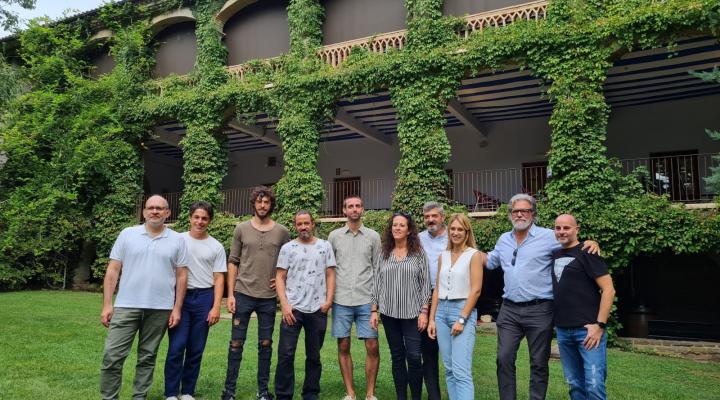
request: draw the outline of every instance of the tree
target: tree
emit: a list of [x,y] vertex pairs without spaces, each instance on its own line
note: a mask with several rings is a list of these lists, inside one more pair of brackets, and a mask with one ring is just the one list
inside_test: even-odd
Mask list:
[[[720,194],[720,155],[716,155],[711,158],[718,164],[718,166],[710,167],[712,173],[711,176],[704,178],[709,190],[716,193]],[[720,70],[717,66],[712,70],[714,71],[698,73],[692,72],[691,74],[707,82],[720,83]],[[720,131],[708,129],[705,132],[714,140],[720,140]]]
[[31,9],[35,7],[36,0],[0,0],[0,26],[3,30],[8,31],[17,27],[19,20],[19,18],[16,12],[6,9],[6,5],[10,5],[16,4],[25,9]]

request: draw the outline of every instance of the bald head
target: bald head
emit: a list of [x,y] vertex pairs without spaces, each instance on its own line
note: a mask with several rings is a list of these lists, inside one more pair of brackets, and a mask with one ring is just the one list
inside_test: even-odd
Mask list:
[[556,218],[555,223],[554,230],[556,238],[563,248],[570,248],[579,244],[578,238],[579,228],[576,218],[570,214],[562,214]]
[[149,205],[162,207],[169,208],[169,204],[165,198],[159,195],[152,195],[146,200],[145,207],[148,207]]

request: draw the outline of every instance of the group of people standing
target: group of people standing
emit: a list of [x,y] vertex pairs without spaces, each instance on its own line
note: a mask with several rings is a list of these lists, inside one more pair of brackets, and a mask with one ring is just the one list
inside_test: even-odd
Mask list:
[[[442,204],[428,201],[423,208],[425,231],[419,233],[411,214],[393,213],[382,236],[362,224],[364,208],[360,196],[349,196],[342,202],[347,223],[323,240],[314,235],[315,222],[310,212],[299,210],[292,219],[298,238],[291,240],[289,230],[271,218],[276,198],[268,187],[257,187],[250,195],[255,215],[235,228],[228,260],[222,245],[206,233],[214,213],[209,203],[197,202],[190,207],[190,231],[179,234],[163,225],[170,212],[162,196],[149,197],[142,212],[146,223],[123,230],[112,249],[104,283],[102,322],[108,328],[100,381],[102,399],[119,399],[123,365],[137,333],[139,345],[132,399],[144,399],[150,388],[159,344],[169,328],[169,343],[165,366],[165,395],[168,400],[193,400],[209,328],[218,321],[224,289],[228,290],[227,308],[232,317],[223,400],[233,399],[252,313],[256,316],[258,328],[257,400],[272,400],[269,383],[273,336],[278,301],[281,313],[274,391],[276,399],[293,399],[295,384],[295,355],[300,333],[304,329],[305,356],[302,399],[319,399],[322,366],[320,356],[331,308],[332,334],[337,340],[339,365],[347,395],[342,400],[356,400],[351,352],[352,325],[365,346],[365,400],[376,400],[376,383],[380,361],[378,326],[382,322],[390,352],[396,399],[421,399],[423,380],[430,400],[440,399],[439,354],[444,365],[448,397],[452,400],[474,399],[472,361],[477,317],[475,306],[481,292],[484,268],[503,268],[505,284],[504,299],[497,322],[498,334],[497,370],[500,399],[516,399],[515,358],[521,339],[527,336],[531,365],[530,399],[544,399],[547,389],[550,346],[555,323],[563,368],[572,399],[605,399],[605,326],[614,295],[612,283],[596,242],[579,243],[577,221],[570,215],[558,216],[554,231],[535,226],[535,200],[526,194],[515,195],[509,202],[513,230],[502,235],[493,250],[487,254],[477,250],[470,222],[465,214],[452,214],[446,223]],[[113,306],[113,295],[119,280],[120,286]]]

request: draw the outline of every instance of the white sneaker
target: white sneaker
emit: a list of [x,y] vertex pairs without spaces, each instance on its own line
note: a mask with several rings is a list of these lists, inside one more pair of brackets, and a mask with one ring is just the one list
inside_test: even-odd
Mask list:
[[379,400],[375,397],[377,396],[371,395],[367,396],[366,395],[366,400]]
[[191,395],[187,394],[183,394],[182,396],[181,394],[180,400],[195,400],[195,398]]
[[166,400],[179,400],[177,396],[169,396],[171,397],[167,397]]
[[347,395],[341,400],[356,400],[355,397],[349,396],[351,395]]

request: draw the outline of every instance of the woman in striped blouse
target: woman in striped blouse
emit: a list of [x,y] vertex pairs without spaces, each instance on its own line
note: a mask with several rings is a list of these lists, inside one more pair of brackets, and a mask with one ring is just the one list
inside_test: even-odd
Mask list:
[[379,312],[385,331],[391,353],[393,378],[395,386],[397,399],[407,400],[407,387],[410,386],[412,400],[420,400],[422,389],[421,333],[426,329],[428,321],[428,305],[431,294],[428,263],[419,241],[416,225],[409,214],[397,213],[390,220],[383,235],[383,249],[375,277],[375,283],[372,295],[372,309],[371,324],[373,329],[377,329]]
[[475,305],[481,293],[483,274],[483,265],[486,260],[486,254],[477,250],[469,218],[464,214],[453,214],[450,218],[448,225],[449,240],[447,249],[441,253],[438,262],[437,282],[432,298],[432,310],[428,327],[428,333],[431,338],[437,338],[445,369],[447,388],[450,400],[474,400],[474,387],[472,377],[472,359],[475,340],[476,318]]

